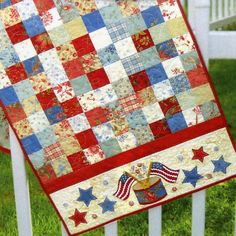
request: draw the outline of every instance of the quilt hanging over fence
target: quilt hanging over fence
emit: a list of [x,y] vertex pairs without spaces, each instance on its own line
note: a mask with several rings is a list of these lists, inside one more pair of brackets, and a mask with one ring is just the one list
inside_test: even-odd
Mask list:
[[197,46],[178,1],[174,0],[36,0],[3,0],[0,4],[0,39],[1,43],[0,56],[0,100],[4,113],[17,136],[25,155],[38,179],[61,219],[70,236],[82,233],[133,213],[156,206],[236,176],[236,154],[225,120]]

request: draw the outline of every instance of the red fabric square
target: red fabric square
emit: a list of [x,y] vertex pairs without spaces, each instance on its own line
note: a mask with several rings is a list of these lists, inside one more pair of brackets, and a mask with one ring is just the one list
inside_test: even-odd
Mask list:
[[18,23],[18,24],[8,27],[6,30],[10,39],[13,44],[15,44],[27,39],[28,38],[28,34],[27,34],[23,24],[22,23],[22,22]]
[[44,12],[50,9],[55,7],[55,5],[53,1],[54,0],[41,1],[43,0],[34,0],[34,2],[40,15]]
[[106,85],[110,83],[110,82],[106,73],[104,69],[102,67],[101,69],[88,73],[87,76],[91,84],[93,89],[96,89]]
[[34,45],[35,49],[36,50],[38,54],[42,52],[46,51],[54,47],[49,36],[47,32],[43,32],[45,33],[42,33],[31,38],[32,44]]
[[130,76],[129,77],[131,83],[135,91],[139,91],[149,86],[150,86],[150,81],[149,83],[148,74],[147,76],[146,71],[143,71],[139,72]]
[[52,166],[51,167],[51,163],[49,163],[42,166],[42,167],[37,170],[39,176],[41,181],[44,183],[46,183],[52,181],[52,180],[57,178],[57,177]]
[[199,65],[194,69],[192,70],[187,72],[187,75],[192,88],[197,87],[204,84],[208,82],[207,76],[206,73],[205,73],[203,68]]
[[78,56],[83,56],[91,52],[95,51],[95,49],[91,40],[88,33],[87,35],[86,35],[81,37],[80,37],[72,41],[73,44],[77,52]]
[[17,122],[26,118],[28,116],[25,113],[23,108],[20,103],[17,103],[10,105],[6,107],[6,110],[8,114],[8,116],[12,123],[13,123]]
[[11,0],[11,3],[14,4],[18,3],[24,0]]
[[161,137],[165,136],[166,135],[171,133],[171,131],[168,126],[167,122],[164,118],[163,120],[157,121],[153,123],[150,124],[150,127],[154,135],[155,139]]
[[176,97],[174,96],[172,97],[171,97],[163,101],[159,102],[161,108],[163,112],[166,117],[169,117],[181,111],[182,111],[180,106],[178,102]]
[[52,89],[48,89],[48,90],[42,92],[36,95],[43,109],[46,109],[50,108],[55,105],[58,104],[58,101],[54,92]]
[[16,83],[23,80],[27,78],[27,73],[25,71],[24,67],[22,63],[17,63],[19,64],[16,64],[6,69],[6,72],[12,84]]
[[63,63],[63,66],[69,79],[73,79],[80,76],[85,74],[83,67],[79,59],[78,58],[73,60],[72,60],[65,63]]
[[69,118],[78,114],[82,113],[82,109],[80,104],[77,98],[75,97],[62,103],[61,104],[62,109],[63,107],[64,114],[65,114],[67,118]]
[[149,30],[145,30],[145,31],[140,32],[136,34],[132,35],[132,39],[137,50],[139,52],[151,47],[154,46],[154,43],[150,34]]
[[98,142],[92,130],[90,129],[85,131],[84,131],[80,133],[76,134],[76,137],[79,142],[81,147],[83,148],[81,149],[85,149],[91,146],[98,144]]
[[82,151],[77,153],[76,153],[69,156],[67,158],[73,170],[74,171],[78,170],[88,165],[89,165],[89,163],[86,158],[83,152]]
[[96,108],[91,110],[85,113],[88,120],[91,126],[91,127],[104,123],[108,121],[107,118],[107,114],[106,110],[100,107],[98,107]]

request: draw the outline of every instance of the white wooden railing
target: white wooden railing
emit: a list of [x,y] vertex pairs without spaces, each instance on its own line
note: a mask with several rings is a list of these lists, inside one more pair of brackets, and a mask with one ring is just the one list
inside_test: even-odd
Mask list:
[[[236,58],[236,45],[235,47],[236,32],[221,32],[209,31],[211,25],[215,26],[217,22],[225,20],[231,17],[231,23],[232,21],[232,17],[235,13],[235,0],[211,0],[188,0],[189,21],[196,35],[205,61],[208,66],[208,58]],[[24,157],[19,144],[11,128],[10,129],[10,138],[14,186],[17,215],[18,233],[19,236],[32,236],[31,216],[29,191],[27,178],[25,170],[25,164]],[[204,190],[192,195],[192,236],[204,236],[205,230],[205,207],[206,191]],[[161,236],[162,232],[162,208],[160,206],[149,210],[149,236]],[[105,236],[118,236],[118,231],[117,222],[113,222],[105,226]],[[67,234],[62,225],[62,236],[66,236]],[[181,0],[182,4],[186,4],[186,0]],[[225,45],[226,45],[230,48],[228,51]],[[221,6],[225,9],[221,11]],[[236,226],[235,228],[235,236],[236,236]]]

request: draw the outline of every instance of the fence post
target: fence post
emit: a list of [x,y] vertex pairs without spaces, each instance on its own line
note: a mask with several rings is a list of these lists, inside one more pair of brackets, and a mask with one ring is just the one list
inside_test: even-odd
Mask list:
[[195,0],[188,0],[188,19],[191,26],[194,32],[195,28],[195,21],[196,23],[195,14]]
[[162,232],[162,207],[160,206],[153,208],[148,211],[149,213],[149,236],[161,236]]
[[210,11],[210,0],[199,0],[195,1],[195,21],[199,23],[195,25],[195,31],[198,42],[206,65],[208,66],[209,60],[209,35]]
[[110,223],[104,226],[105,232],[105,236],[117,236],[118,234],[118,230],[117,221]]
[[17,139],[12,129],[10,128],[9,127],[10,141],[11,154],[12,164],[13,178],[15,198],[17,218],[18,231],[18,235],[21,236],[32,236],[31,212],[30,207],[30,202],[28,182],[26,174],[25,163],[24,156]]

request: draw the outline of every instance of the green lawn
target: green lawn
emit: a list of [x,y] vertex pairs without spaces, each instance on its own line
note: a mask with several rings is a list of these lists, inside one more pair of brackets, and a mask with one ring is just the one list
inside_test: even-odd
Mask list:
[[[233,236],[235,205],[236,183],[234,179],[230,181],[213,187],[207,190],[206,221],[206,236]],[[236,61],[230,60],[210,61],[210,71],[223,108],[235,139],[236,139],[236,128],[235,124],[236,118]],[[51,205],[42,191],[37,181],[32,172],[28,170],[29,175],[31,198],[33,228],[35,236],[60,236],[60,223]],[[17,236],[16,214],[14,200],[10,158],[6,155],[0,154],[0,215],[0,236]],[[167,204],[163,206],[163,236],[181,236],[190,235],[191,229],[191,196],[184,198]],[[147,216],[147,212],[143,212],[126,218],[119,221],[119,236],[143,236],[147,235],[148,223]],[[102,235],[103,230],[99,229],[86,234],[86,236],[98,236]]]

